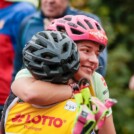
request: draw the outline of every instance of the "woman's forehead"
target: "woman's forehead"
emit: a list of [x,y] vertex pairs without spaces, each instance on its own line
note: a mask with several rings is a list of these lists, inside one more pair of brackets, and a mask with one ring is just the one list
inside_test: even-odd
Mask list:
[[75,43],[79,46],[77,47],[83,47],[81,46],[85,47],[96,48],[97,49],[98,48],[99,50],[99,44],[91,41],[80,41]]

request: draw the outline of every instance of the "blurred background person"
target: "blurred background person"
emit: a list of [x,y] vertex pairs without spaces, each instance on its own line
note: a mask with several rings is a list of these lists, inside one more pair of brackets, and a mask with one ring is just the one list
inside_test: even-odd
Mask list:
[[[15,77],[16,73],[21,69],[23,65],[22,56],[22,50],[27,42],[29,41],[34,34],[40,31],[45,30],[45,29],[50,22],[51,21],[56,18],[62,17],[66,15],[76,15],[80,14],[81,15],[85,15],[89,17],[93,18],[99,22],[100,23],[101,23],[100,19],[95,15],[90,13],[83,12],[79,10],[77,10],[69,6],[69,0],[40,0],[40,7],[39,11],[32,15],[33,16],[28,17],[22,22],[19,35],[17,54],[15,58],[15,61],[13,77]],[[98,70],[98,72],[104,76],[105,76],[106,71],[107,59],[107,51],[105,48],[104,51],[100,54],[99,58],[100,66]]]
[[20,2],[21,0],[12,0],[0,0],[0,118],[1,116],[1,112],[3,108],[4,103],[6,99],[9,94],[10,90],[10,86],[12,78],[13,67],[14,57],[17,50],[16,45],[17,43],[18,33],[20,26],[21,21],[27,16],[30,15],[36,11],[35,2],[33,3],[35,4],[31,4],[32,1],[28,2]]

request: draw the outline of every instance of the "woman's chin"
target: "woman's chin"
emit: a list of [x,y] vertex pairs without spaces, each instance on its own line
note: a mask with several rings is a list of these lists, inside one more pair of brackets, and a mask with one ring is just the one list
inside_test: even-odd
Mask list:
[[89,80],[90,80],[92,74],[80,73],[82,74],[78,73],[80,74],[75,74],[75,79],[78,81],[83,78],[85,78]]

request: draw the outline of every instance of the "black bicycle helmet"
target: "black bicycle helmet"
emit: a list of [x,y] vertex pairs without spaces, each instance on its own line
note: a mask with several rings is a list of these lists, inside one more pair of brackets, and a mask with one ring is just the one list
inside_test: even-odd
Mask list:
[[35,34],[29,42],[28,42],[23,50],[23,61],[25,66],[32,74],[36,79],[47,81],[55,83],[66,83],[69,79],[73,77],[74,73],[78,70],[79,66],[79,57],[78,53],[77,46],[67,35],[61,32],[55,31],[42,31]]

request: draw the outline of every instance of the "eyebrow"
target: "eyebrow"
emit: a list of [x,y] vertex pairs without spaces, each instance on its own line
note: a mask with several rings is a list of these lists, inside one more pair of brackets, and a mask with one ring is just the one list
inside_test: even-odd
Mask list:
[[[90,49],[94,49],[90,46],[85,45],[87,46],[84,46]],[[100,52],[99,48],[95,50],[98,52]]]
[[86,47],[90,49],[92,49],[92,47],[87,45],[85,45],[81,47]]

